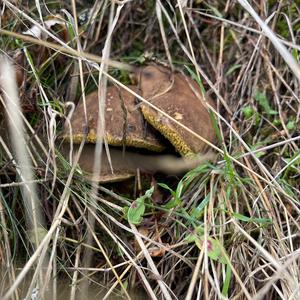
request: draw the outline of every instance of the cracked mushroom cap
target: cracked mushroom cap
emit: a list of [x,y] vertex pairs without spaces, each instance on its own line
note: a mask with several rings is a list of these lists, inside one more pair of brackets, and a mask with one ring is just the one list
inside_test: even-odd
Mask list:
[[[145,148],[154,151],[162,151],[164,147],[157,134],[155,129],[145,122],[142,114],[139,108],[136,108],[135,97],[130,93],[124,89],[114,86],[107,87],[105,114],[105,133],[104,137],[107,141],[109,145],[116,146],[123,146],[123,145],[141,148]],[[87,118],[88,124],[84,127],[85,121],[84,108],[83,99],[79,102],[73,114],[71,119],[72,135],[74,143],[79,143],[82,141],[84,134],[84,128],[88,128],[87,138],[86,143],[96,143],[97,139],[97,126],[99,107],[98,92],[96,91],[86,96],[86,102]],[[70,130],[66,123],[64,133],[64,138],[70,141]],[[134,91],[138,90],[133,86],[128,87]]]
[[[197,83],[180,73],[173,73],[168,69],[164,67],[155,65],[149,65],[139,71],[140,88],[142,92],[142,96],[164,112],[202,137],[211,142],[215,141],[215,132],[207,109],[204,104],[204,100],[201,97],[201,92]],[[172,143],[177,151],[183,156],[192,155],[202,152],[207,144],[168,118],[145,103],[141,103],[142,112],[146,120]]]

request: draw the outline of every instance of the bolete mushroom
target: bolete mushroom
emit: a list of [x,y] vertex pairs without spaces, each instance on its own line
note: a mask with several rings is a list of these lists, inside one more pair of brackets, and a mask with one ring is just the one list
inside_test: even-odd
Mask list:
[[[196,133],[210,142],[213,142],[215,138],[215,132],[207,109],[202,98],[200,89],[197,83],[180,73],[173,73],[168,69],[164,67],[156,65],[150,65],[140,69],[138,77],[142,96],[153,104],[158,108]],[[146,120],[172,143],[177,151],[183,156],[200,153],[204,150],[206,143],[201,140],[167,117],[145,103],[141,103],[141,110]]]
[[[107,89],[105,117],[106,128],[104,137],[109,145],[116,146],[127,145],[157,151],[164,149],[164,144],[160,141],[159,132],[167,138],[182,156],[189,156],[189,154],[197,154],[194,159],[179,158],[175,156],[165,155],[145,155],[134,152],[133,153],[126,151],[125,154],[120,150],[113,148],[110,152],[112,168],[104,150],[101,159],[101,173],[96,176],[92,175],[94,164],[93,160],[95,148],[92,144],[85,145],[80,158],[79,164],[84,173],[85,177],[102,182],[108,182],[119,181],[134,176],[137,168],[141,168],[148,171],[161,171],[166,173],[177,174],[194,167],[203,162],[213,158],[213,154],[198,155],[204,150],[206,144],[177,124],[159,112],[143,103],[137,108],[134,96],[125,90],[112,86]],[[143,97],[155,105],[161,110],[180,122],[207,140],[213,142],[215,135],[208,111],[204,104],[199,87],[195,82],[179,73],[174,74],[166,68],[152,65],[141,69],[139,80],[140,88]],[[87,143],[95,143],[97,139],[98,99],[97,91],[86,97],[88,130]],[[82,100],[78,105],[71,120],[74,142],[81,142],[84,132],[85,117]],[[67,125],[64,133],[65,138],[69,138]],[[151,124],[145,127],[145,119]],[[131,86],[132,91],[137,89]]]
[[[150,124],[146,124],[139,108],[136,108],[135,97],[130,93],[124,89],[114,86],[107,87],[105,111],[104,113],[105,119],[105,131],[104,138],[110,146],[127,146],[148,149],[152,151],[162,151],[165,147]],[[88,143],[96,143],[97,139],[97,128],[99,108],[98,94],[97,90],[86,96],[87,124],[86,123],[88,131],[86,141]],[[80,143],[82,140],[84,135],[85,121],[84,101],[82,99],[77,106],[71,118],[72,138],[74,143]],[[64,138],[68,140],[71,138],[69,128],[66,123],[64,134]],[[128,87],[134,91],[138,89],[133,86]]]
[[[83,100],[80,101],[72,115],[70,124],[72,129],[72,135],[70,135],[70,127],[66,122],[63,136],[65,140],[72,140],[76,144],[80,143],[84,136],[85,126],[87,129],[86,144],[84,147],[79,160],[79,165],[87,179],[93,179],[100,182],[113,182],[123,180],[134,176],[137,168],[130,160],[129,154],[124,156],[123,150],[110,149],[112,166],[110,164],[105,150],[103,151],[101,159],[101,173],[94,176],[92,175],[94,164],[94,158],[95,144],[97,140],[97,127],[99,108],[98,93],[96,91],[86,96],[87,125],[86,126]],[[144,148],[153,151],[162,151],[165,147],[159,135],[153,127],[146,123],[140,109],[136,107],[135,98],[133,95],[124,89],[113,86],[107,88],[105,112],[105,129],[104,138],[110,146],[125,146],[139,148]],[[66,142],[62,147],[62,151],[65,156],[69,154],[69,147]],[[132,90],[136,91],[137,87],[129,86]],[[131,161],[135,159],[131,157]]]

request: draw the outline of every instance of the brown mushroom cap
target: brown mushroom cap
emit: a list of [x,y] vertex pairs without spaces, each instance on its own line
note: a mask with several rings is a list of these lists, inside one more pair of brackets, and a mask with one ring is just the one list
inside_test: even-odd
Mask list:
[[[116,146],[123,146],[123,145],[149,149],[153,151],[162,151],[164,146],[153,128],[149,124],[145,124],[143,116],[139,108],[136,108],[135,97],[124,89],[114,86],[107,87],[107,94],[105,112],[105,138],[109,145]],[[86,96],[86,103],[88,126],[87,143],[96,143],[97,139],[97,124],[99,107],[98,92],[96,91]],[[74,143],[80,143],[83,138],[85,120],[83,99],[81,100],[74,112],[71,119],[72,135]],[[64,134],[64,138],[70,140],[69,132],[69,128],[66,124]],[[134,91],[138,90],[133,86],[128,87]]]
[[[140,70],[140,87],[142,92],[142,96],[161,110],[169,115],[208,141],[213,142],[215,138],[215,132],[207,109],[204,104],[198,84],[192,80],[179,73],[174,74],[168,69],[160,66],[150,65]],[[142,112],[146,120],[172,143],[178,152],[184,156],[199,153],[203,151],[206,145],[205,143],[171,120],[145,103],[141,105]]]

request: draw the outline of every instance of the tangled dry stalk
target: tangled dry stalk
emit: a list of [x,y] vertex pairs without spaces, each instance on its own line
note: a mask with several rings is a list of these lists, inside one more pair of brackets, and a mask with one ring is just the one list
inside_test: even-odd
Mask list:
[[[4,121],[7,109],[3,88],[0,97],[0,225],[1,298],[6,299],[50,295],[57,299],[114,298],[137,299],[146,295],[152,299],[300,299],[299,236],[300,103],[299,46],[300,30],[299,17],[300,7],[298,1],[214,1],[70,1],[30,1],[24,2],[2,0],[0,28],[0,47],[2,54],[16,65],[22,118],[26,129],[22,138],[28,151],[34,178],[22,176],[20,155],[15,144],[10,142]],[[81,149],[71,165],[57,151],[64,122],[80,98],[99,87],[101,104],[105,105],[106,84],[126,86],[132,83],[130,72],[133,66],[143,65],[154,61],[169,65],[172,70],[178,69],[196,80],[207,96],[213,99],[215,105],[210,107],[218,141],[213,147],[218,156],[217,161],[194,169],[181,178],[162,175],[137,174],[136,184],[130,181],[116,185],[91,185],[83,180],[77,165]],[[26,228],[26,206],[21,202],[25,196],[20,191],[33,183],[36,187],[37,197],[42,207],[43,230]],[[145,209],[142,221],[135,224],[130,214],[138,204]],[[34,28],[38,36],[30,36],[23,34]],[[104,150],[99,142],[96,157]],[[103,115],[98,127],[103,130]],[[148,100],[137,95],[141,102]],[[94,168],[101,168],[100,161]]]

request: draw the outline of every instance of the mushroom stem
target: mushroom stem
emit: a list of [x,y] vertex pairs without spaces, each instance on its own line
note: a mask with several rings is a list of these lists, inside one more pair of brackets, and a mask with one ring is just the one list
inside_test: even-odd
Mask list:
[[[150,155],[127,151],[124,156],[124,154],[122,150],[111,148],[110,151],[110,155],[115,174],[112,174],[106,153],[102,153],[101,172],[97,178],[99,182],[119,181],[125,178],[120,177],[118,180],[118,172],[129,175],[127,177],[134,176],[137,168],[150,172],[160,172],[172,175],[177,175],[194,168],[206,162],[211,161],[215,158],[215,154],[212,151],[204,154],[199,154],[189,158],[185,157],[179,157],[172,155],[165,155],[161,154],[157,155]],[[90,180],[92,178],[93,166],[93,161],[95,146],[91,144],[86,144],[82,152],[79,161],[79,165],[87,178]],[[66,155],[69,151],[69,144],[66,143],[62,145],[62,153]],[[75,145],[75,152],[79,145]]]

